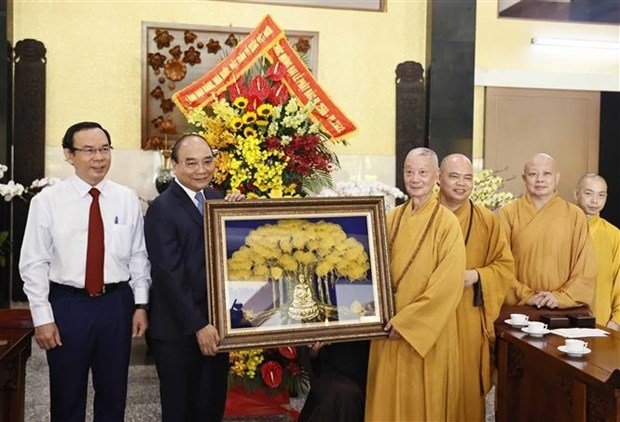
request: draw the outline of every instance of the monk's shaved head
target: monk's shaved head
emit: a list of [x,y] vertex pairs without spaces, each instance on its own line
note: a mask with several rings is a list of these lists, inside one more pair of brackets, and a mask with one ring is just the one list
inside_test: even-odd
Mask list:
[[441,203],[447,207],[452,211],[454,211],[467,201],[473,189],[473,167],[470,159],[462,154],[450,154],[442,160],[439,172],[440,198]]
[[418,147],[410,150],[405,159],[405,161],[414,156],[428,157],[433,161],[431,161],[437,169],[439,167],[439,163],[437,155],[434,151],[428,148],[422,147]]
[[584,185],[588,183],[589,182],[597,182],[601,183],[605,186],[605,190],[607,188],[607,184],[604,178],[601,176],[595,173],[586,173],[580,177],[577,183],[576,188],[578,191],[584,188]]
[[433,188],[437,181],[439,171],[437,154],[430,149],[421,147],[411,150],[406,157],[403,170],[403,177],[406,191],[409,196],[413,200],[414,208],[428,200],[431,196],[433,192]]
[[526,162],[524,166],[524,174],[529,167],[539,164],[544,163],[549,163],[554,172],[557,172],[557,167],[554,159],[549,154],[543,153],[539,153],[530,157]]
[[522,177],[525,184],[526,189],[532,200],[542,206],[552,198],[555,193],[560,178],[560,174],[558,170],[554,158],[545,153],[539,153],[530,157],[525,163]]
[[604,178],[594,173],[587,173],[581,176],[574,191],[574,197],[578,206],[584,211],[588,219],[600,213],[606,204],[607,194],[607,184]]
[[472,166],[471,160],[466,156],[462,154],[456,153],[448,155],[441,160],[440,170],[446,169],[445,168],[445,167],[451,164],[457,164],[455,163],[462,164]]

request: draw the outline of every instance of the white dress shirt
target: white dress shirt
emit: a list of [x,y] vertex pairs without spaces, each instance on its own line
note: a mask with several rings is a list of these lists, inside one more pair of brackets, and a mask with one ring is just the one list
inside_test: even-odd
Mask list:
[[[38,326],[55,321],[48,298],[50,281],[79,288],[85,288],[85,270],[87,246],[89,211],[92,198],[89,192],[91,186],[75,175],[43,190],[32,199],[22,245],[19,267],[21,276],[24,281],[24,291],[28,298],[34,325]],[[101,192],[99,199],[104,228],[104,284],[110,284],[129,280],[136,303],[147,303],[150,284],[150,265],[145,245],[143,229],[143,218],[138,198],[128,187],[104,179],[96,188]]]
[[[177,178],[175,178],[174,181],[175,182],[182,188],[194,204],[196,204],[196,201],[195,196],[197,192],[198,191],[194,191],[188,188],[181,183],[179,182]],[[202,191],[203,190],[199,191],[202,192]]]

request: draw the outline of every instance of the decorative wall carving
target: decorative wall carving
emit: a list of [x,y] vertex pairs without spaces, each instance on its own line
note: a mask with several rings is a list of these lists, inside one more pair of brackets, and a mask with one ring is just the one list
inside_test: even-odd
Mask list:
[[401,170],[407,153],[414,148],[427,146],[426,137],[426,93],[424,75],[424,70],[421,64],[413,61],[407,61],[398,64],[395,71],[396,75],[395,81],[396,89],[396,184],[399,189],[405,191],[402,172]]

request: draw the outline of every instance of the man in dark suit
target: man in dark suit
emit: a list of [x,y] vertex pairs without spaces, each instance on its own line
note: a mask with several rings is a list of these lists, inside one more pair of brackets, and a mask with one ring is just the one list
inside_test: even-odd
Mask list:
[[[218,421],[222,419],[225,405],[228,370],[228,353],[218,353],[219,334],[207,317],[207,284],[205,268],[205,248],[202,210],[204,199],[214,199],[223,198],[221,194],[208,188],[215,170],[214,156],[210,147],[202,137],[191,133],[178,139],[172,149],[171,156],[175,179],[166,190],[150,204],[145,217],[145,240],[151,266],[152,286],[150,302],[148,336],[160,381],[160,392],[163,422],[174,421]],[[242,194],[230,194],[225,199],[233,201],[243,199]]]

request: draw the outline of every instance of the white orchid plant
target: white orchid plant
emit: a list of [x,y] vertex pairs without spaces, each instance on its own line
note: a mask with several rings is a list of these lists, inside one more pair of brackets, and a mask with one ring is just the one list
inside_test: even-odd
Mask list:
[[386,199],[385,203],[386,211],[390,211],[394,207],[396,199],[406,199],[407,197],[401,190],[396,187],[388,185],[384,183],[375,181],[376,182],[338,182],[331,188],[324,188],[316,195],[320,197],[345,196],[384,196]]
[[[36,179],[27,187],[25,187],[21,184],[11,180],[6,183],[0,183],[0,196],[5,202],[9,202],[16,198],[20,199],[27,202],[35,195],[43,189],[56,183],[61,179],[53,177],[49,178]],[[4,267],[6,264],[6,256],[10,253],[9,232],[7,231],[0,231],[0,267]],[[8,171],[8,167],[6,165],[0,164],[0,180],[2,180]]]

